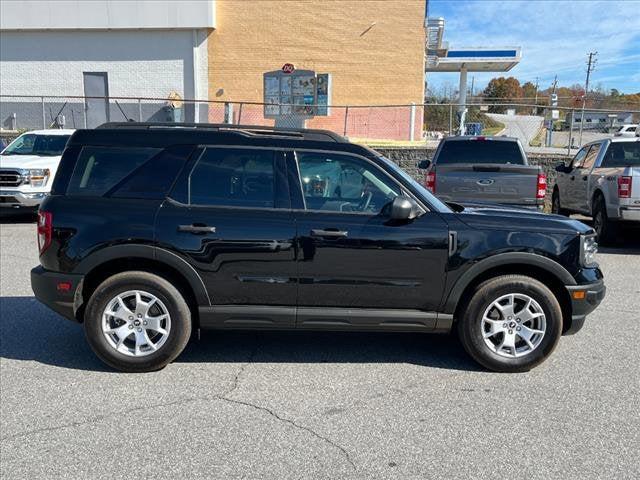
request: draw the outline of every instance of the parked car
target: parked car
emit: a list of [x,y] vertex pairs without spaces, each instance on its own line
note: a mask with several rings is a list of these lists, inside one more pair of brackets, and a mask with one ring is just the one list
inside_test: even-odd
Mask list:
[[419,167],[426,170],[425,187],[445,202],[488,202],[542,210],[546,193],[546,176],[540,167],[529,165],[524,151],[518,139],[506,137],[458,136],[445,138],[440,142],[432,161],[427,160],[420,163]]
[[44,198],[50,191],[65,145],[74,130],[50,129],[23,133],[0,152],[0,207],[19,209],[29,209],[35,211]]
[[625,124],[620,127],[614,134],[615,137],[633,137],[637,136],[638,130],[638,124]]
[[467,352],[488,369],[510,372],[526,371],[550,356],[562,333],[577,332],[602,299],[606,290],[595,257],[594,230],[575,220],[515,208],[446,206],[395,164],[373,150],[351,143],[331,132],[197,124],[168,125],[127,123],[77,131],[68,142],[52,191],[40,207],[38,225],[40,265],[31,271],[31,284],[37,298],[61,315],[84,324],[87,340],[100,359],[123,371],[148,371],[162,368],[180,354],[194,329],[280,329],[358,331],[447,332],[455,327]]
[[566,215],[578,213],[592,217],[599,241],[603,244],[610,243],[616,239],[619,226],[624,223],[640,222],[640,139],[636,138],[615,137],[590,143],[582,147],[571,161],[559,165],[556,169],[558,173],[552,196],[552,209],[554,213]]

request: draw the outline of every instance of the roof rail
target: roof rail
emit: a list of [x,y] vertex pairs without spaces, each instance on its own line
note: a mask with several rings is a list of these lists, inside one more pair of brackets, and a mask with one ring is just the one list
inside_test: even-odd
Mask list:
[[216,124],[212,123],[182,123],[160,122],[139,122],[131,121],[129,122],[109,122],[96,127],[98,129],[144,129],[148,130],[157,129],[177,129],[186,130],[190,129],[203,130],[210,130],[224,132],[232,132],[247,136],[258,137],[262,137],[266,136],[284,138],[294,138],[305,140],[330,141],[340,143],[349,142],[346,138],[329,130],[313,129],[301,129],[276,127],[256,125]]

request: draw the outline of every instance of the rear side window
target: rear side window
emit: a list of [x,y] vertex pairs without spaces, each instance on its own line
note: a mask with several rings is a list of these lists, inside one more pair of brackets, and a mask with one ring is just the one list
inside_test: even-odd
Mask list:
[[640,141],[636,141],[632,142],[617,142],[611,143],[604,158],[602,165],[604,167],[625,167],[627,166],[640,167]]
[[83,148],[79,155],[76,165],[67,188],[67,195],[96,196],[102,196],[111,190],[130,174],[159,152],[158,148],[123,148],[88,146]]
[[486,139],[484,140],[463,140],[445,141],[436,160],[436,164],[452,164],[469,163],[492,164],[508,164],[523,165],[525,164],[523,156],[517,143],[512,141],[495,141]]
[[189,203],[196,205],[252,207],[257,208],[275,208],[275,198],[274,151],[250,149],[207,148],[190,174],[188,181]]

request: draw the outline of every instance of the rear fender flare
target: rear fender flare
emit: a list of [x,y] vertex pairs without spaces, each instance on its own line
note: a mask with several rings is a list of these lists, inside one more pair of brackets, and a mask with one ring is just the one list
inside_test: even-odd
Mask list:
[[97,267],[107,262],[124,258],[138,258],[157,261],[166,265],[179,272],[188,282],[199,305],[204,306],[212,305],[204,283],[197,271],[187,261],[177,254],[168,250],[150,245],[129,245],[117,245],[104,248],[94,253],[80,262],[72,273],[76,273],[85,275]]

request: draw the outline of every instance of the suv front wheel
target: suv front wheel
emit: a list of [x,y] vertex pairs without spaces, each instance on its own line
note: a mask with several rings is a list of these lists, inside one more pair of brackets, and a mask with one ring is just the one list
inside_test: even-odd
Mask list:
[[544,361],[552,352],[558,343],[562,330],[562,315],[561,308],[554,294],[542,283],[532,278],[518,275],[505,275],[488,280],[478,286],[458,320],[458,333],[465,350],[480,364],[491,370],[502,372],[520,372],[527,371]]
[[107,364],[116,369],[127,372],[145,372],[161,369],[176,358],[186,346],[191,333],[191,316],[189,308],[180,292],[164,278],[147,272],[132,271],[117,274],[107,279],[98,286],[88,302],[84,320],[84,327],[87,340],[98,357]]

